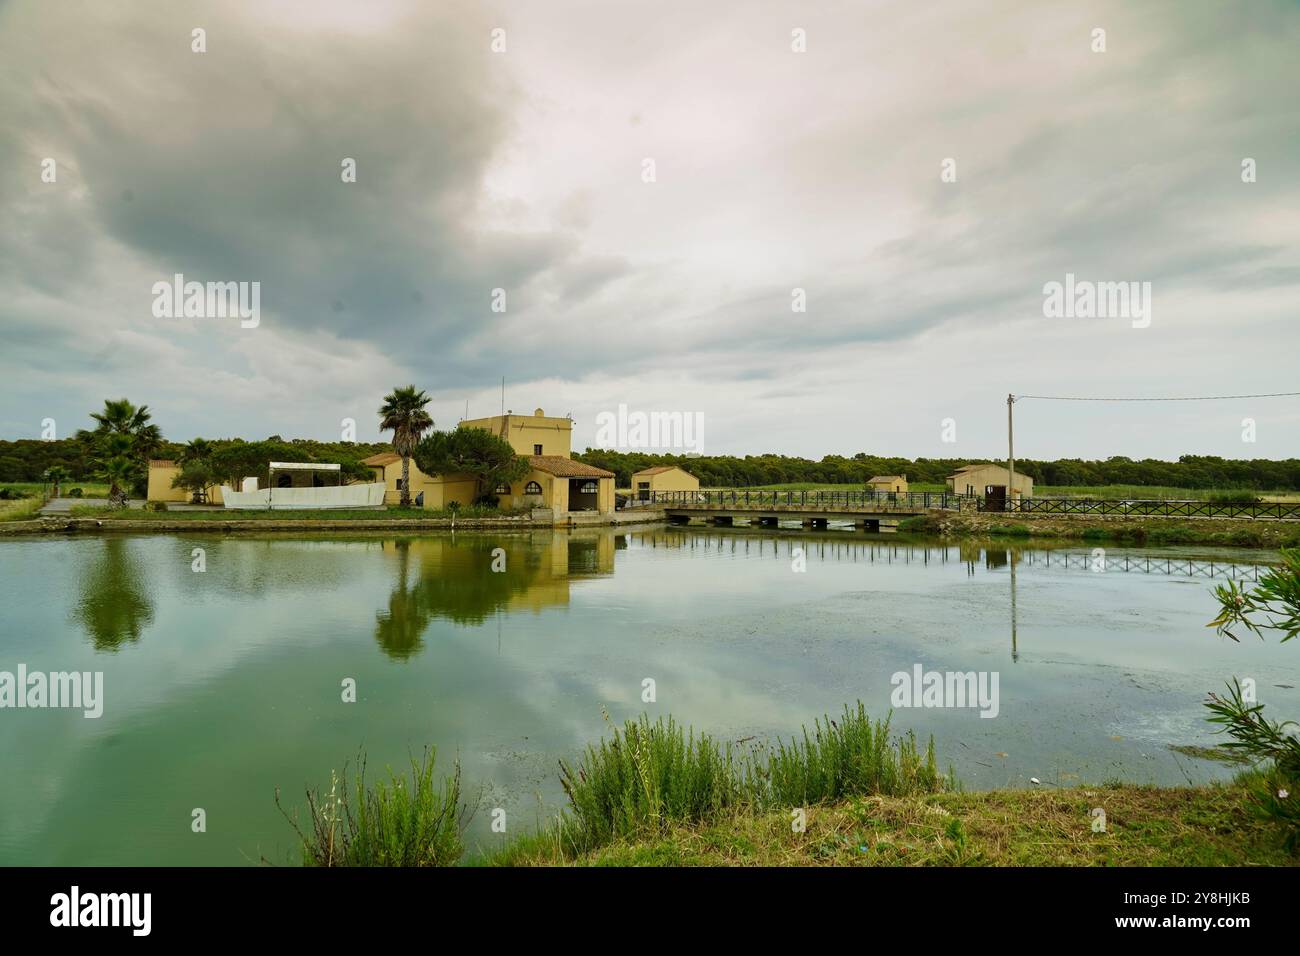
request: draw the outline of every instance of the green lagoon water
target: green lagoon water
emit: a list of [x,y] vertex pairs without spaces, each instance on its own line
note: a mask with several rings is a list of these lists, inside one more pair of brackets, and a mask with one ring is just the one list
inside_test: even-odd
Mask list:
[[[1233,674],[1256,679],[1260,698],[1277,717],[1300,715],[1300,662],[1293,647],[1251,640],[1232,645],[1204,626],[1216,613],[1208,574],[1250,576],[1269,553],[1110,549],[1099,573],[1092,549],[957,545],[838,532],[655,529],[490,536],[226,537],[198,534],[21,539],[0,542],[0,671],[103,671],[105,704],[98,720],[70,710],[0,709],[0,864],[244,864],[299,862],[293,834],[274,806],[276,787],[290,806],[364,748],[372,773],[435,744],[444,767],[459,755],[467,791],[479,805],[469,842],[485,848],[502,839],[488,828],[492,807],[505,808],[509,833],[530,827],[562,806],[556,768],[606,731],[610,720],[667,713],[726,739],[764,741],[860,698],[874,715],[888,712],[894,672],[925,670],[999,672],[999,715],[985,720],[973,708],[896,710],[895,727],[934,735],[941,762],[952,764],[966,787],[1069,786],[1117,779],[1175,785],[1227,777],[1233,769],[1175,754],[1168,745],[1213,743],[1199,703]],[[206,811],[207,832],[191,832],[192,809]],[[356,680],[357,702],[342,701],[343,679]],[[646,678],[655,680],[656,702],[641,703]],[[206,572],[193,572],[194,549],[203,549]],[[802,547],[807,571],[791,570]]]

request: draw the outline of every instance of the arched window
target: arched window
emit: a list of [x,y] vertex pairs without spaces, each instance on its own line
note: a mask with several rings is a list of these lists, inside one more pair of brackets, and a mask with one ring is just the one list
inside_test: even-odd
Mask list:
[[497,485],[494,490],[494,494],[501,495],[507,495],[511,493],[511,488],[509,483],[502,482]]
[[534,495],[538,495],[542,494],[542,487],[535,481],[529,481],[526,485],[524,491],[525,494]]
[[580,487],[580,493],[587,494],[595,494],[598,490],[598,486],[596,480],[587,480]]

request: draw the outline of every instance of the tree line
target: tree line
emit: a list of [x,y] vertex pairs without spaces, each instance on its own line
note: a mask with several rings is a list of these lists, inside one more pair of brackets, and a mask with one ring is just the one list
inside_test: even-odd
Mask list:
[[[574,458],[616,473],[618,487],[630,487],[632,473],[650,467],[676,464],[697,477],[703,487],[744,487],[801,482],[825,484],[861,484],[876,475],[906,474],[912,484],[942,484],[949,475],[964,465],[991,462],[1005,465],[1005,458],[917,458],[887,457],[859,453],[850,458],[831,454],[818,460],[770,454],[750,456],[694,456],[588,449]],[[1037,483],[1053,486],[1090,486],[1113,485],[1162,486],[1209,489],[1300,490],[1300,459],[1228,459],[1216,456],[1185,455],[1174,461],[1116,456],[1101,460],[1065,459],[1050,460],[1016,459],[1017,472],[1031,476]]]
[[[104,410],[90,414],[95,427],[68,439],[0,441],[0,482],[35,482],[46,480],[51,471],[69,481],[116,480],[138,496],[143,494],[148,458],[172,459],[186,465],[194,482],[237,484],[244,475],[263,475],[269,461],[341,463],[345,479],[368,480],[373,473],[359,462],[380,451],[394,450],[407,461],[414,459],[426,473],[462,469],[480,477],[480,495],[488,496],[497,482],[515,479],[507,445],[460,431],[432,432],[433,423],[422,411],[429,400],[426,394],[410,385],[388,394],[379,413],[382,430],[394,432],[394,443],[330,442],[274,436],[252,442],[241,438],[196,439],[184,444],[165,439],[151,422],[147,407],[120,400],[106,402]],[[913,484],[940,484],[960,466],[999,458],[902,458],[859,453],[851,457],[828,455],[819,460],[771,454],[748,456],[691,456],[589,449],[574,458],[616,473],[618,487],[630,487],[632,473],[651,466],[680,465],[707,487],[743,487],[800,482],[824,484],[861,484],[874,475],[905,474]],[[1065,459],[1017,459],[1017,470],[1045,486],[1133,485],[1217,489],[1300,490],[1300,459],[1229,459],[1216,456],[1185,455],[1174,461],[1116,456],[1101,460]]]

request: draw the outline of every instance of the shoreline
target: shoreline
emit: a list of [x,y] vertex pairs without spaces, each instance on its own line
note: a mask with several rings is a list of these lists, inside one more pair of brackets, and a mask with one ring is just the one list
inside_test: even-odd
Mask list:
[[[1109,543],[1132,547],[1192,545],[1271,550],[1300,546],[1300,521],[1219,518],[1074,517],[936,512],[900,520],[897,535],[922,534],[955,541],[975,540]],[[608,515],[576,515],[569,519],[527,516],[473,517],[386,518],[248,518],[226,517],[97,517],[43,516],[38,519],[0,522],[0,537],[109,533],[174,533],[188,531],[215,533],[409,532],[575,530],[586,528],[627,527],[704,528],[708,525],[677,525],[668,521],[663,512],[638,513],[618,512]]]
[[[919,866],[1035,867],[1146,866],[1241,866],[1294,867],[1300,860],[1279,847],[1274,831],[1252,812],[1250,792],[1239,782],[1180,787],[1160,787],[1125,783],[1043,789],[1006,789],[907,796],[861,795],[807,807],[805,832],[793,831],[789,811],[743,809],[694,823],[679,821],[575,855],[564,854],[543,834],[527,834],[496,850],[481,847],[460,865],[526,867],[575,866],[832,866],[906,867]],[[1105,829],[1093,829],[1099,819]]]
[[189,531],[234,533],[260,532],[379,531],[460,531],[574,530],[584,528],[635,526],[662,523],[664,517],[660,514],[621,519],[611,515],[599,515],[600,520],[558,521],[553,518],[535,518],[528,516],[445,518],[262,519],[246,518],[151,518],[45,517],[36,520],[0,522],[0,537],[109,532],[150,532],[171,533]]

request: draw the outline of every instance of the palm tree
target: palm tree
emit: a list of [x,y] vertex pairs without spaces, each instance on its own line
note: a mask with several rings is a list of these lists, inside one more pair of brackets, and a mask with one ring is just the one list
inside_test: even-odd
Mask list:
[[212,455],[213,451],[211,442],[201,437],[197,437],[189,441],[178,457],[178,464],[184,465],[193,462],[208,463]]
[[96,475],[110,485],[109,507],[125,507],[128,497],[127,492],[139,473],[139,466],[134,457],[134,443],[131,436],[117,433],[112,433],[103,437],[98,444],[96,457],[93,462],[96,469]]
[[402,457],[402,479],[400,502],[402,507],[410,507],[409,480],[410,456],[426,430],[433,428],[434,423],[424,408],[432,399],[422,390],[417,390],[414,385],[396,388],[384,398],[384,403],[377,413],[381,416],[380,429],[393,431],[392,443],[395,453]]
[[52,484],[52,497],[56,498],[60,496],[61,486],[63,482],[68,480],[71,476],[68,470],[61,465],[56,464],[48,468],[43,474],[43,479]]
[[110,483],[109,505],[125,506],[128,489],[146,473],[148,460],[163,445],[160,427],[151,423],[151,415],[146,405],[135,406],[126,398],[115,400],[105,400],[103,411],[90,413],[97,425],[92,432],[78,434],[93,444],[93,457],[100,476]]
[[104,412],[98,413],[92,412],[91,417],[97,422],[96,433],[107,433],[136,434],[149,425],[151,415],[146,405],[136,407],[128,400],[124,398],[116,400],[105,400]]

